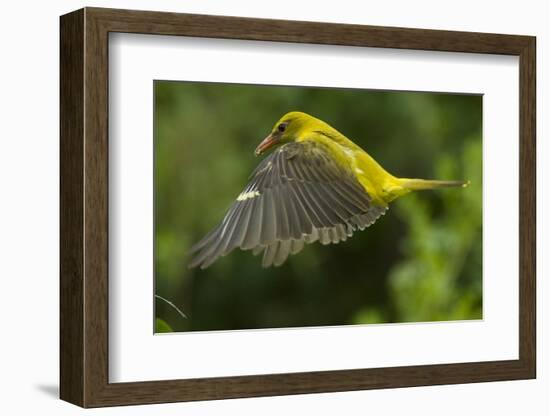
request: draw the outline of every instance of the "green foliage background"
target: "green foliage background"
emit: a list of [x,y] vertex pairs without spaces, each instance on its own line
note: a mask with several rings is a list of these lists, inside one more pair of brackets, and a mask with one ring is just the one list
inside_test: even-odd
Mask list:
[[[155,225],[156,229],[155,292],[178,306],[187,315],[186,320],[160,299],[155,299],[157,331],[222,330],[256,328],[481,319],[482,313],[482,96],[472,95],[244,85],[155,81]],[[205,270],[188,269],[188,249],[223,218],[224,213],[246,184],[250,174],[259,161],[253,154],[254,148],[284,113],[293,110],[303,111],[326,121],[365,149],[389,171],[397,176],[445,179],[469,179],[472,185],[464,189],[456,188],[410,194],[394,202],[387,213],[372,226],[342,244],[325,246],[312,244],[278,268],[261,269],[260,258],[238,249]]]

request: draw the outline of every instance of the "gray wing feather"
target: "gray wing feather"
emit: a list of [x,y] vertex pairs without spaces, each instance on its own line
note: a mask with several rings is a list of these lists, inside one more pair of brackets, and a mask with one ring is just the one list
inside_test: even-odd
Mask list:
[[265,198],[254,198],[252,201],[251,216],[243,242],[241,246],[242,249],[245,250],[251,249],[258,246],[260,242],[260,237],[262,230],[262,223],[264,208],[263,210],[263,205]]

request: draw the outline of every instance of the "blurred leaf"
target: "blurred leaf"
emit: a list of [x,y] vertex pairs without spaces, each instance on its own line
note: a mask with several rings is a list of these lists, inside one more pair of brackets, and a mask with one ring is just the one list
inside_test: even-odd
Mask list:
[[380,309],[369,308],[365,308],[358,311],[355,316],[353,320],[353,324],[374,324],[387,322],[386,318],[382,316]]
[[463,159],[452,158],[445,156],[441,158],[437,168],[438,176],[444,178],[458,177],[460,171],[466,172],[471,184],[460,192],[449,190],[438,191],[437,196],[445,208],[442,214],[438,216],[427,210],[422,194],[412,194],[397,202],[398,214],[409,223],[409,230],[402,242],[402,249],[406,258],[394,266],[389,275],[389,279],[399,321],[428,321],[454,319],[481,319],[481,248],[480,244],[482,219],[481,212],[481,171],[470,166],[481,166],[481,140],[476,137],[464,142]]
[[155,323],[155,333],[167,333],[174,332],[172,328],[163,320],[159,318],[156,318]]

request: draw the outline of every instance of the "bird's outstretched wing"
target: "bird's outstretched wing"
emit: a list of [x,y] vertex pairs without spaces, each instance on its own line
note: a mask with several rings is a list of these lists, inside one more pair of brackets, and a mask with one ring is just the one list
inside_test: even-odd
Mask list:
[[195,254],[189,266],[205,268],[237,247],[243,250],[252,250],[255,255],[263,252],[262,266],[281,265],[290,255],[299,252],[306,244],[319,241],[323,244],[336,243],[347,240],[357,228],[361,230],[375,222],[388,209],[373,204],[370,197],[357,180],[350,168],[341,165],[332,158],[325,145],[309,141],[284,144],[264,159],[253,172],[247,186],[228,210],[221,223],[190,249]]

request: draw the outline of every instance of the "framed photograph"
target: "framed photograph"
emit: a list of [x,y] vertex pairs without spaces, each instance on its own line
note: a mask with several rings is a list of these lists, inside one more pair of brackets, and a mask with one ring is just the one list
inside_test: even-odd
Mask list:
[[535,37],[91,8],[61,16],[61,365],[60,398],[83,407],[92,407],[524,379],[536,377],[535,290]]

